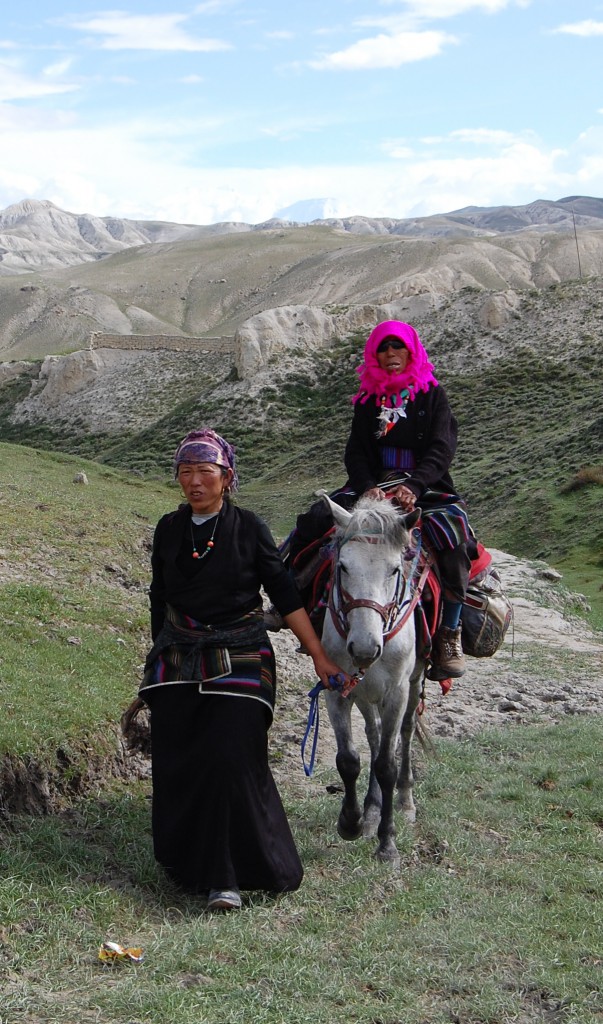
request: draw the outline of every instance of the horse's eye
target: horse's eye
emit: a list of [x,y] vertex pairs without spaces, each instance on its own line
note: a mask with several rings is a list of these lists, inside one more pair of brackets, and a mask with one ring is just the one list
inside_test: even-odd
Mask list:
[[342,574],[346,574],[349,572],[348,571],[345,565],[340,562],[340,570]]

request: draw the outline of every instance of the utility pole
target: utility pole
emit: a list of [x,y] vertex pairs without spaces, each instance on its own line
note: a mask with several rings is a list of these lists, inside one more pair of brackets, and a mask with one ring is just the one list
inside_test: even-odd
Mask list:
[[581,263],[580,258],[576,225],[575,213],[572,204],[572,212],[574,231],[575,240],[577,253],[578,264],[579,274],[579,278],[582,279]]

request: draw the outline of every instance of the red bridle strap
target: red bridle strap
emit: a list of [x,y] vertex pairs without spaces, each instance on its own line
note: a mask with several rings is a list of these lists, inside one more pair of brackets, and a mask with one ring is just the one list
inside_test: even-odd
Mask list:
[[[339,635],[345,640],[347,633],[347,615],[352,609],[364,607],[375,611],[382,617],[385,628],[390,620],[392,614],[398,608],[397,598],[385,605],[380,604],[369,599],[352,598],[342,587],[337,577],[337,585],[331,587],[329,597],[329,609],[333,623]],[[433,560],[429,554],[412,594],[412,598],[404,608],[403,612],[396,620],[390,629],[383,633],[383,639],[384,643],[393,638],[407,622],[420,600]],[[382,542],[380,537],[363,535],[351,538],[349,542],[361,540],[370,543],[378,543]],[[338,609],[334,605],[334,597],[337,591],[342,601]],[[333,570],[337,575],[337,564],[334,559]]]

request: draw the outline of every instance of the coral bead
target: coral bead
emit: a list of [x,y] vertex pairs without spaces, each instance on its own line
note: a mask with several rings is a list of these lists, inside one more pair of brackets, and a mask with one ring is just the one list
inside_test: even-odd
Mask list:
[[214,544],[215,543],[211,540],[209,540],[207,544],[207,548],[209,549],[213,548]]
[[195,559],[199,558],[199,553],[195,550],[193,553],[192,557]]

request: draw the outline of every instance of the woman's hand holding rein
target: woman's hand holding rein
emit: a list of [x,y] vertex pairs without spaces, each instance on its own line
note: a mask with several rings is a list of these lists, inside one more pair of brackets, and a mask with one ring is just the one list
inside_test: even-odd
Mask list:
[[328,677],[338,677],[346,685],[351,685],[351,677],[340,668],[327,654],[313,627],[306,610],[301,608],[283,617],[284,621],[294,634],[302,646],[312,659],[317,676],[327,689],[334,689]]

